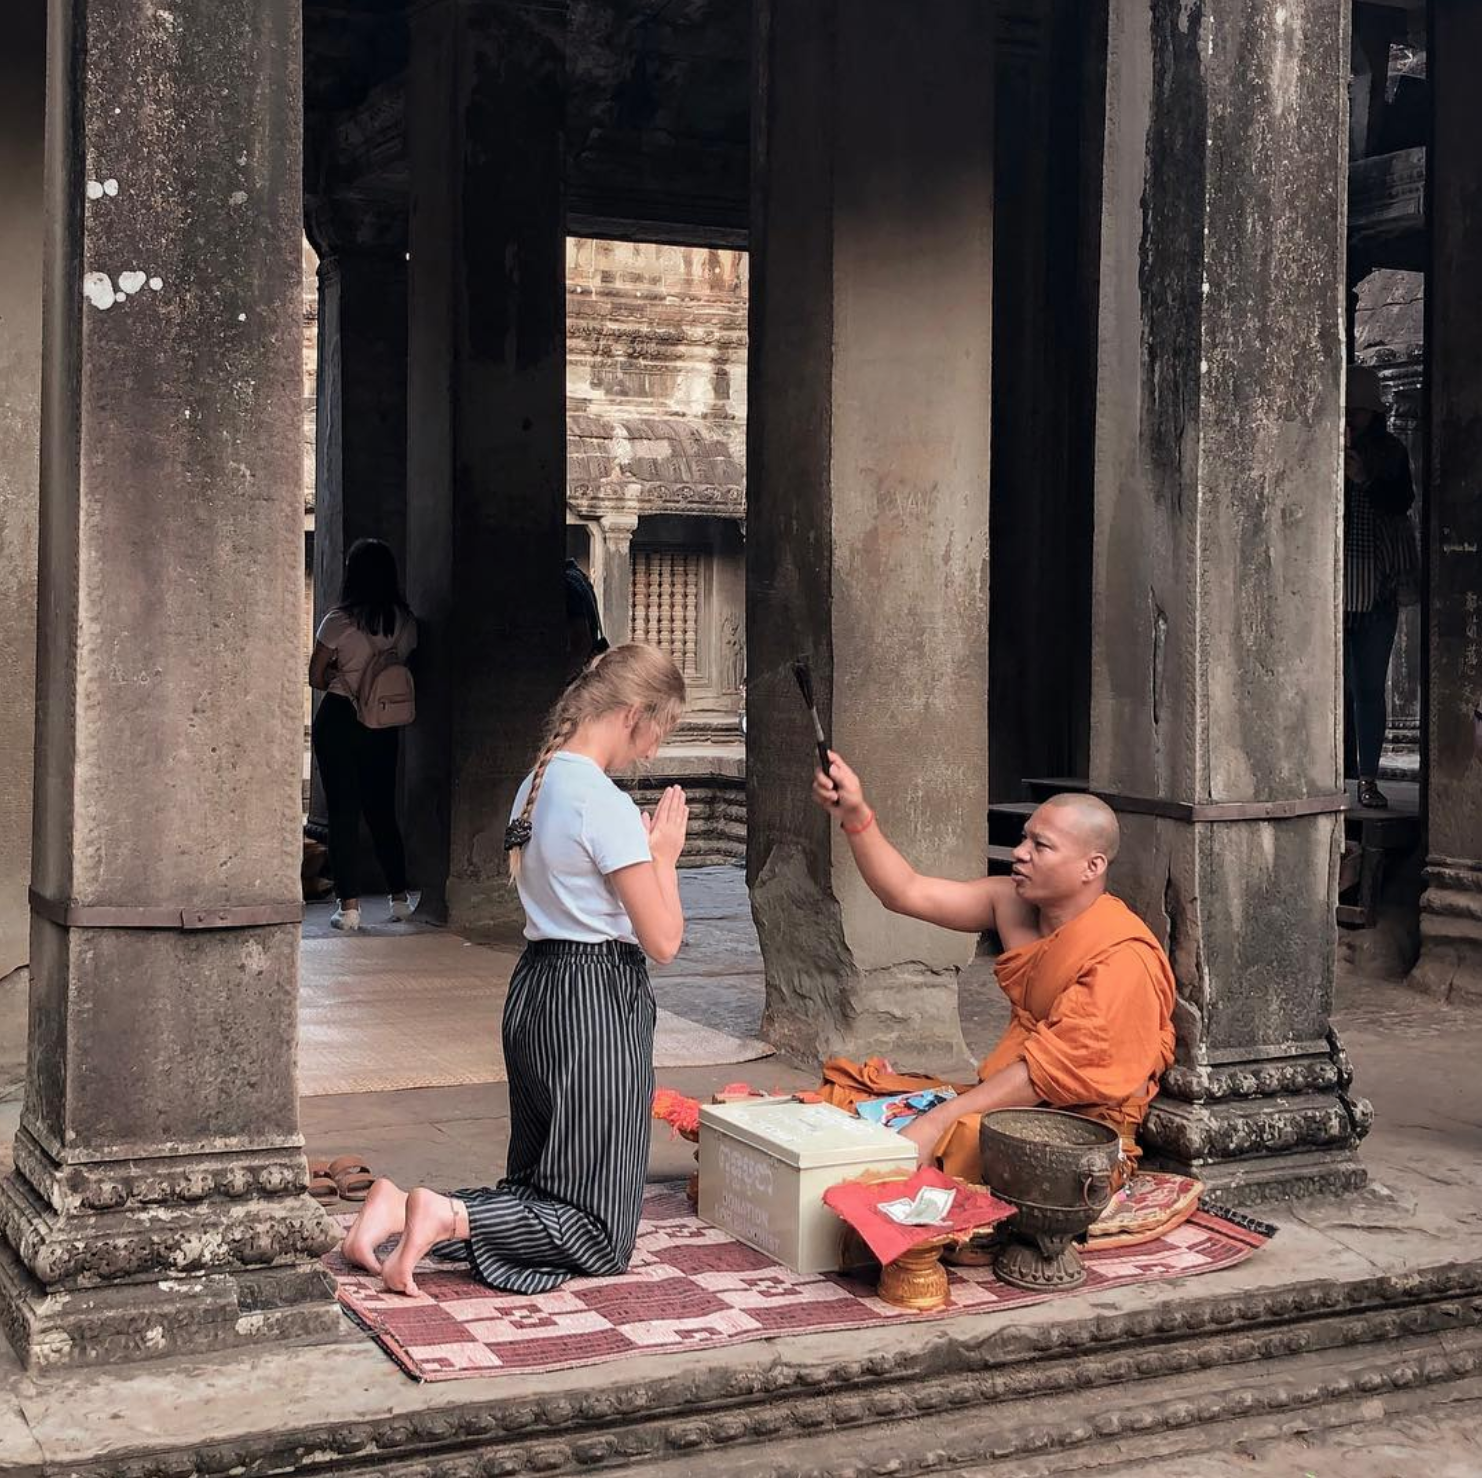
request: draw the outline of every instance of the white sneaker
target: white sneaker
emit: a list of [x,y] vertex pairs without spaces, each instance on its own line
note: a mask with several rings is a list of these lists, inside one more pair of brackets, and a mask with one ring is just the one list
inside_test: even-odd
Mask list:
[[400,898],[390,897],[389,901],[389,916],[392,921],[403,922],[411,920],[413,913],[413,908],[408,898]]
[[337,930],[349,932],[359,931],[361,925],[361,912],[358,908],[346,910],[337,907],[330,920],[331,927]]

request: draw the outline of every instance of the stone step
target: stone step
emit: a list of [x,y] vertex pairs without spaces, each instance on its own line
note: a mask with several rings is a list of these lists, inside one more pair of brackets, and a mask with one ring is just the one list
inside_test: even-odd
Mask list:
[[140,1397],[140,1371],[90,1370],[58,1378],[77,1382],[77,1394],[54,1385],[45,1398],[55,1411],[69,1410],[65,1471],[81,1478],[136,1478],[176,1472],[223,1478],[230,1473],[443,1475],[616,1473],[697,1478],[968,1474],[1047,1478],[1145,1462],[1160,1475],[1179,1472],[1178,1461],[1299,1430],[1371,1426],[1431,1407],[1482,1398],[1482,1262],[1468,1261],[1392,1274],[1321,1278],[1232,1288],[1199,1292],[1206,1280],[1182,1280],[1019,1310],[1005,1317],[965,1315],[943,1322],[789,1337],[668,1359],[649,1357],[550,1375],[415,1385],[400,1380],[362,1338],[255,1357],[235,1378],[227,1361],[209,1371],[215,1424],[174,1397],[164,1368],[151,1396]]
[[[951,1474],[971,1478],[1050,1478],[1105,1471],[1111,1461],[1122,1474],[1144,1465],[1161,1476],[1175,1474],[1205,1454],[1229,1455],[1291,1434],[1359,1427],[1387,1433],[1404,1417],[1434,1413],[1438,1401],[1474,1403],[1482,1397],[1482,1341],[1475,1333],[1451,1348],[1441,1334],[1396,1340],[1366,1351],[1339,1350],[1271,1360],[1267,1366],[1184,1372],[1181,1353],[1158,1347],[1135,1357],[1135,1364],[1163,1367],[1163,1376],[1142,1391],[1089,1378],[1085,1387],[1021,1396],[1028,1380],[988,1380],[957,1385],[955,1389],[890,1391],[841,1403],[844,1419],[818,1423],[819,1430],[767,1445],[763,1453],[734,1448],[651,1463],[641,1470],[660,1478],[681,1473],[701,1478],[772,1478],[778,1474]],[[857,1429],[893,1415],[899,1418],[875,1436]],[[865,1450],[874,1455],[855,1464],[846,1459]]]
[[678,864],[681,870],[686,869],[730,865],[744,860],[745,855],[744,846],[739,849],[732,849],[709,847],[692,850],[688,845]]

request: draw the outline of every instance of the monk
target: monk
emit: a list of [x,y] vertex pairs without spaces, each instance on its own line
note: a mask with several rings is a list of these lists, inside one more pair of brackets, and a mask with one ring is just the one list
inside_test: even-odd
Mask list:
[[[920,875],[886,839],[855,772],[831,750],[829,773],[815,772],[814,798],[840,822],[866,884],[890,911],[973,934],[993,930],[1005,949],[995,963],[995,975],[1012,1008],[1012,1020],[995,1050],[979,1065],[978,1083],[921,1115],[902,1131],[917,1146],[921,1164],[939,1163],[946,1172],[974,1181],[982,1177],[977,1135],[982,1114],[995,1109],[1047,1105],[1091,1117],[1118,1130],[1129,1162],[1137,1159],[1136,1134],[1175,1050],[1171,1016],[1176,988],[1168,959],[1153,935],[1127,906],[1107,892],[1107,873],[1119,850],[1119,826],[1115,813],[1101,800],[1078,792],[1053,796],[1031,814],[1013,857],[1012,876],[959,881]],[[882,1095],[926,1082],[885,1076],[869,1063],[858,1085],[867,1088],[872,1067]],[[846,1090],[846,1099],[857,1100],[870,1093]]]

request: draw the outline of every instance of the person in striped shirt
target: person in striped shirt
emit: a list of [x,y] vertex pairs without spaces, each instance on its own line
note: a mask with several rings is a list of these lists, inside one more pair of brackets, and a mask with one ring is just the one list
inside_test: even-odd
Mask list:
[[[680,787],[667,788],[651,815],[642,813],[608,775],[652,756],[679,719],[686,698],[683,677],[667,653],[631,642],[597,655],[570,684],[556,706],[534,766],[517,793],[505,844],[526,917],[526,947],[511,980],[501,1031],[509,1086],[511,1137],[505,1177],[496,1185],[445,1192],[423,1187],[405,1193],[387,1178],[376,1183],[341,1249],[349,1262],[380,1274],[389,1290],[416,1295],[415,1266],[427,1254],[465,1260],[490,1287],[527,1294],[547,1291],[575,1275],[610,1276],[625,1270],[634,1249],[648,1161],[656,1010],[644,956],[665,964],[676,956],[685,930],[676,870],[686,835],[688,808]],[[401,1240],[383,1265],[376,1251],[390,1236]]]

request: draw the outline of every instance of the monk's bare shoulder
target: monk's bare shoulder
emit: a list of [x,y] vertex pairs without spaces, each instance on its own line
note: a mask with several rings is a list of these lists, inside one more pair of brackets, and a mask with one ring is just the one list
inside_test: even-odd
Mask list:
[[1012,949],[1031,942],[1041,937],[1037,909],[1021,900],[1012,878],[996,877],[989,880],[993,910],[993,927],[1004,949]]

